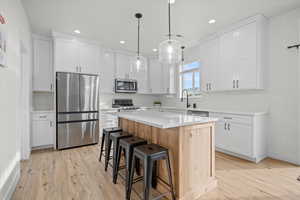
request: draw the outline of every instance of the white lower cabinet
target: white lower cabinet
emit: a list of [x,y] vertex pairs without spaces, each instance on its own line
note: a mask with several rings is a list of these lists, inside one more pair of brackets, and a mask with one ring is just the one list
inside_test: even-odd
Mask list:
[[232,114],[220,113],[209,113],[210,117],[217,118],[220,120],[216,123],[215,136],[215,142],[217,151],[220,151],[228,154],[246,159],[254,162],[258,162],[266,157],[267,149],[267,135],[265,127],[267,122],[266,121],[266,115],[253,115],[249,116]]
[[48,113],[44,112],[46,113],[34,113],[33,115],[32,124],[32,128],[31,145],[32,149],[37,149],[53,147],[54,143],[55,126],[54,113]]

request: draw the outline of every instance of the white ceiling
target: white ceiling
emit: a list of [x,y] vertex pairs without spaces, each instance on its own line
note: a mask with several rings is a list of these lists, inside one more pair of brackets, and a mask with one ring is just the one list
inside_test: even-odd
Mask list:
[[[157,48],[159,43],[167,37],[163,36],[168,33],[167,26],[167,0],[22,0],[24,6],[27,11],[32,27],[34,33],[49,35],[51,30],[73,34],[74,29],[79,29],[81,32],[80,36],[100,42],[103,46],[117,49],[136,50],[137,31],[136,20],[133,15],[137,12],[141,12],[144,15],[142,19],[141,36],[141,51],[145,53],[152,53],[152,48]],[[300,6],[300,0],[176,0],[176,3],[172,7],[172,29],[174,34],[180,34],[184,35],[184,40],[188,42],[197,40],[227,25],[235,22],[241,19],[260,13],[270,17],[294,8]],[[209,25],[208,20],[213,18],[217,20],[215,24]],[[127,44],[121,45],[118,41],[125,40]]]

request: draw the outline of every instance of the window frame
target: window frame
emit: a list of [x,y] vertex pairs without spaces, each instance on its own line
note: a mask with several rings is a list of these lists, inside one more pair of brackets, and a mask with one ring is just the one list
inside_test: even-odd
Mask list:
[[[183,78],[184,74],[191,73],[191,72],[193,73],[192,78],[192,82],[193,88],[187,90],[192,91],[194,92],[190,94],[189,97],[196,98],[194,97],[199,97],[199,96],[201,92],[201,70],[200,61],[198,60],[195,61],[193,61],[183,64],[185,65],[190,64],[196,62],[198,62],[198,68],[189,69],[187,70],[183,70],[183,66],[182,64],[180,65],[179,76],[179,98],[181,98],[183,87]],[[199,72],[199,88],[195,88],[195,73]],[[185,96],[184,98],[186,98]]]

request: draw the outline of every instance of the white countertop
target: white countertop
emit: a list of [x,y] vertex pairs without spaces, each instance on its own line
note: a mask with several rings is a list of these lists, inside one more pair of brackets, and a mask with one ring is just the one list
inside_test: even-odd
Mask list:
[[256,112],[250,111],[241,111],[225,110],[219,109],[201,108],[181,108],[171,107],[167,107],[161,106],[163,107],[151,107],[154,109],[159,109],[159,108],[167,110],[174,110],[191,111],[201,111],[208,112],[219,113],[230,114],[245,115],[250,116],[263,115],[267,114],[267,112],[261,111]]
[[126,119],[152,126],[159,128],[171,128],[190,125],[207,123],[211,122],[215,122],[218,120],[214,118],[212,118],[195,116],[191,115],[176,113],[169,112],[149,111],[140,111],[136,112],[130,112],[118,113],[118,116]]

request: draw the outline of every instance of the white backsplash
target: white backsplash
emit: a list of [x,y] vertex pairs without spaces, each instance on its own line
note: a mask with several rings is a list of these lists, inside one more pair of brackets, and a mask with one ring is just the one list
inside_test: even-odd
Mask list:
[[32,111],[50,111],[54,110],[54,94],[49,92],[34,92],[33,95],[33,101],[32,99],[33,107]]
[[118,98],[122,99],[123,98],[133,99],[133,102],[135,106],[152,106],[154,101],[160,100],[160,97],[156,95],[152,95],[134,94],[100,94],[100,108],[104,108],[111,107],[112,105],[112,99]]

